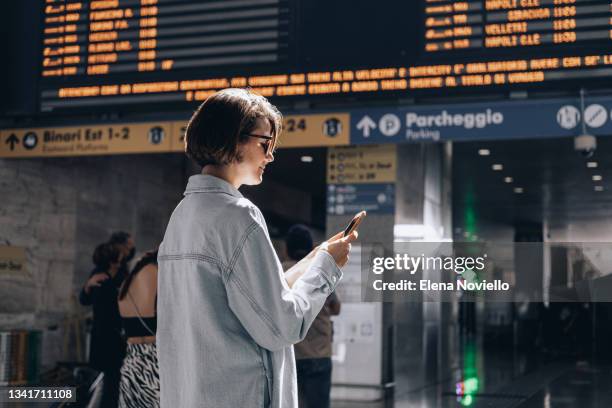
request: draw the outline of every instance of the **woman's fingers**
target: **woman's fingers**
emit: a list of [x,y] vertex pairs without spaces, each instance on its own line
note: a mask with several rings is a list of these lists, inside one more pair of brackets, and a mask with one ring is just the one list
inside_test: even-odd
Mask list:
[[328,242],[332,242],[343,238],[344,234],[344,231],[341,231],[329,239],[328,238]]
[[358,233],[357,231],[353,231],[351,234],[346,237],[343,238],[345,241],[350,243],[351,242],[355,241],[358,237]]
[[349,240],[354,241],[358,236],[358,232],[356,231],[352,231],[354,232],[349,235],[350,236],[344,237],[344,231],[341,231],[339,232],[328,240],[327,242],[333,242],[341,239],[345,239],[351,237],[353,237]]
[[335,235],[327,241],[321,244],[320,248],[328,251],[332,256],[339,267],[344,266],[348,261],[348,256],[351,249],[351,242],[355,241],[358,237],[357,231],[355,231],[349,235],[345,237],[343,235],[343,231]]
[[337,265],[340,267],[344,266],[348,260],[348,256],[351,248],[351,241],[355,239],[355,237],[352,233],[351,235],[340,240],[328,243],[327,249],[334,259]]

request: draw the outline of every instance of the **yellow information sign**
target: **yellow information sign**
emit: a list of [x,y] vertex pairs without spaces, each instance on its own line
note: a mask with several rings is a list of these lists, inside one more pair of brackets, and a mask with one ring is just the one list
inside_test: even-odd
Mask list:
[[[137,123],[98,125],[87,125],[70,127],[19,129],[0,130],[0,158],[52,157],[148,153],[184,152],[184,135],[188,120],[157,123]],[[278,148],[340,146],[349,144],[350,117],[348,113],[331,113],[329,114],[289,115],[284,118],[284,125]]]
[[289,115],[284,117],[283,126],[283,131],[279,143],[279,148],[309,147],[338,146],[349,145],[350,121],[350,115],[347,113],[330,113],[326,114],[298,115]]
[[[320,147],[349,145],[350,117],[348,113],[331,113],[327,114],[286,115],[283,119],[283,130],[277,148]],[[173,129],[171,151],[180,152],[184,151],[184,135],[188,121],[178,121],[173,123]]]
[[172,123],[168,122],[161,123],[141,123],[74,126],[75,127],[49,127],[45,128],[0,130],[0,157],[5,158],[76,156],[164,152],[170,151],[172,128]]
[[11,276],[16,276],[23,277],[26,272],[26,260],[27,260],[25,248],[21,247],[2,245],[0,245],[0,277]]
[[331,148],[328,151],[328,156],[327,183],[332,184],[375,183],[392,183],[396,181],[397,162],[396,157],[396,146],[391,144],[385,145],[351,146]]
[[173,129],[171,137],[171,152],[185,152],[184,137],[188,121],[186,120],[184,121],[178,121],[172,122],[172,129]]

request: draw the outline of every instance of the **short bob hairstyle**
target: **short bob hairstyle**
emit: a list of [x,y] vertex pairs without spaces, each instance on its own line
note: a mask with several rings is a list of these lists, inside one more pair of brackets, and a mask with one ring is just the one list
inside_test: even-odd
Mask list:
[[269,103],[267,99],[246,89],[228,88],[213,94],[204,101],[192,116],[188,124],[185,135],[185,152],[194,162],[203,167],[210,164],[219,165],[243,161],[237,148],[239,144],[244,143],[248,140],[248,134],[255,130],[257,119],[263,119],[269,122],[274,144],[282,130],[282,116],[276,107]]

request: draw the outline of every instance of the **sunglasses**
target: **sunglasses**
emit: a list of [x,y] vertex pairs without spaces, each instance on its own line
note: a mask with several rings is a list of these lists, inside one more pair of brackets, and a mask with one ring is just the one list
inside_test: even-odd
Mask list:
[[262,144],[263,149],[266,156],[269,154],[273,154],[275,151],[276,142],[276,138],[272,136],[253,134],[243,134],[246,136],[252,137],[265,140]]

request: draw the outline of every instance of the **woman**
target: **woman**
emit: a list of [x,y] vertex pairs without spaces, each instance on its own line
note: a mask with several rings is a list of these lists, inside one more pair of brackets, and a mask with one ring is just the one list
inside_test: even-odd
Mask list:
[[285,277],[260,210],[237,190],[242,186],[261,184],[266,167],[274,160],[274,149],[281,130],[281,114],[265,98],[241,89],[226,89],[209,97],[193,115],[187,127],[185,138],[187,154],[202,168],[202,173],[189,178],[184,198],[171,216],[159,254],[158,311],[157,341],[161,384],[161,407],[250,407],[297,408],[297,386],[293,344],[303,339],[309,327],[342,276],[339,268],[347,262],[350,245],[356,234],[343,238],[341,233],[314,250]]
[[115,408],[117,404],[119,389],[120,370],[125,352],[125,343],[121,336],[121,325],[117,302],[118,290],[124,276],[120,275],[121,254],[115,245],[108,243],[97,245],[93,255],[93,261],[95,267],[80,294],[80,304],[93,306],[93,324],[91,336],[89,361],[91,367],[104,373],[101,407]]
[[127,339],[127,352],[121,370],[121,375],[119,401],[119,408],[152,408],[159,407],[159,380],[157,355],[155,341],[155,335],[157,326],[156,315],[157,275],[157,250],[146,254],[140,259],[126,279],[120,290],[118,303],[124,332]]

